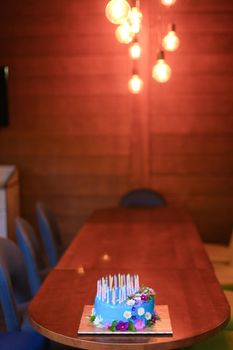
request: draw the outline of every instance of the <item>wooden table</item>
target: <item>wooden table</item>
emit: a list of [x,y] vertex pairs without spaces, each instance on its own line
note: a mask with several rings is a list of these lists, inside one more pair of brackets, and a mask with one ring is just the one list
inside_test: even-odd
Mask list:
[[[124,349],[134,346],[134,350],[149,349],[173,349],[191,345],[216,333],[225,327],[230,315],[230,308],[214,274],[212,266],[207,257],[202,243],[189,215],[184,212],[170,208],[148,209],[124,209],[117,208],[96,211],[77,235],[57,266],[49,275],[31,304],[29,309],[31,321],[36,330],[49,338],[70,346],[93,350]],[[156,303],[162,305],[168,305],[174,334],[170,336],[112,335],[108,336],[99,335],[95,336],[77,335],[78,328],[84,305],[93,304],[96,288],[96,280],[100,277],[110,273],[138,273],[140,277],[140,282],[151,287],[156,290]]]

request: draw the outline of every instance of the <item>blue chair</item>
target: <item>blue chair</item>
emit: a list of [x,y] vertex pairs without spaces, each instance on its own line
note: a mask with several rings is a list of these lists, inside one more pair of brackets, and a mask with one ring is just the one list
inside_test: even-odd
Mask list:
[[33,331],[29,332],[20,332],[14,331],[16,332],[8,332],[0,333],[0,349],[3,350],[44,350],[48,348],[47,343],[48,343],[46,339],[39,334]]
[[58,260],[58,256],[59,256],[57,247],[60,237],[60,233],[59,228],[55,219],[51,211],[45,204],[41,202],[37,202],[36,205],[36,213],[39,230],[42,241],[48,258],[49,264],[53,267],[55,266]]
[[36,213],[38,225],[42,241],[46,252],[50,266],[53,267],[55,266],[58,260],[60,255],[64,249],[62,241],[60,229],[56,219],[51,209],[41,202],[36,202]]
[[[0,241],[0,303],[2,308],[7,330],[7,332],[0,332],[0,350],[38,350],[47,349],[48,340],[34,331],[28,322],[27,317],[27,308],[25,303],[17,303],[14,293],[18,288],[17,295],[21,301],[27,300],[29,293],[29,289],[28,285],[22,283],[26,275],[26,270],[23,271],[23,261],[21,253],[18,247],[14,243],[9,240],[1,238]],[[23,292],[25,292],[25,296],[23,296]],[[17,276],[18,272],[21,275]]]
[[121,198],[119,204],[120,207],[164,207],[166,206],[166,202],[162,195],[159,193],[150,189],[145,189],[141,188],[143,189],[138,189],[132,190],[130,191]]
[[24,259],[27,271],[28,278],[32,296],[34,296],[38,290],[40,286],[42,281],[46,276],[49,271],[49,268],[41,268],[39,261],[39,256],[41,255],[41,251],[38,243],[36,237],[35,233],[32,226],[28,222],[22,218],[18,217],[16,220],[16,236],[18,244],[23,254]]

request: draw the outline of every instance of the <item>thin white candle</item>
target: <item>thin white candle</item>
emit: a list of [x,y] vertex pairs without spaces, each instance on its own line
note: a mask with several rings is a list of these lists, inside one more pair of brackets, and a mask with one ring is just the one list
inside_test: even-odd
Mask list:
[[109,282],[110,290],[112,289],[113,285],[113,278],[110,274],[109,278]]
[[133,278],[132,275],[130,279],[131,295],[132,294],[134,293]]
[[113,287],[112,294],[112,302],[115,306],[116,297],[115,290]]
[[117,288],[117,277],[118,276],[114,275],[114,288]]
[[122,299],[121,301],[122,295],[122,287],[120,287],[119,290],[119,295],[118,299],[120,304],[121,304]]

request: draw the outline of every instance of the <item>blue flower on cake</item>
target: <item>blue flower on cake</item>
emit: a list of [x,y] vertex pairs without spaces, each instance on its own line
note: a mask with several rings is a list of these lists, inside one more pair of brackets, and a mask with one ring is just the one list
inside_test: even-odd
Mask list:
[[141,306],[138,310],[138,315],[140,316],[144,315],[145,311],[146,310],[142,307]]
[[151,320],[152,316],[150,312],[146,312],[145,315],[146,320]]
[[131,318],[132,314],[131,311],[125,311],[123,314],[123,316],[127,319]]

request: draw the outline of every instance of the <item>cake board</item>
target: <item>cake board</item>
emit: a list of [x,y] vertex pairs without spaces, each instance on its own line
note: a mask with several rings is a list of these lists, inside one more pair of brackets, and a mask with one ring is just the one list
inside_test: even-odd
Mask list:
[[132,334],[137,335],[141,334],[146,335],[146,334],[167,335],[171,335],[173,334],[170,317],[168,307],[168,305],[156,305],[156,313],[160,316],[161,320],[156,321],[154,325],[150,327],[147,327],[142,330],[134,332],[130,331],[116,331],[112,332],[112,331],[106,328],[97,327],[92,323],[90,321],[90,316],[94,305],[86,305],[85,304],[78,331],[78,334],[96,334],[94,335],[102,334],[100,335],[107,334],[114,335],[118,334],[123,335],[127,335]]

